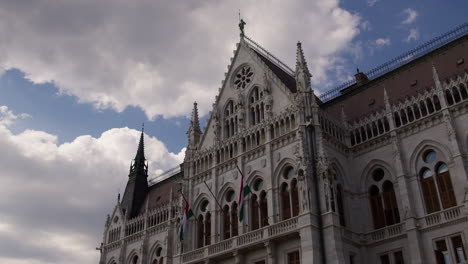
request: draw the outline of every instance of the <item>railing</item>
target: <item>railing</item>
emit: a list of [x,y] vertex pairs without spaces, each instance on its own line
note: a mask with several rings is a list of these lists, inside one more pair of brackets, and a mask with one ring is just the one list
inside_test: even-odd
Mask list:
[[406,223],[401,223],[397,224],[385,227],[371,232],[366,235],[368,241],[373,242],[375,242],[383,240],[397,236],[403,233],[404,229],[404,224]]
[[184,263],[189,262],[198,261],[203,258],[205,258],[219,254],[225,253],[233,249],[235,245],[239,248],[246,247],[254,243],[256,243],[279,236],[285,235],[290,232],[298,232],[297,227],[298,222],[298,218],[296,217],[278,223],[270,226],[264,227],[260,229],[246,233],[230,239],[221,241],[215,244],[194,250],[183,254],[182,256],[182,260]]
[[[365,73],[369,79],[374,79],[387,73],[399,67],[436,49],[458,38],[468,34],[468,23],[465,23],[452,30],[435,38],[393,59]],[[354,84],[355,84],[355,80],[351,80],[339,86],[320,95],[320,99],[324,102],[328,101],[337,97],[341,94],[341,90]]]
[[461,209],[463,205],[455,207],[454,207],[437,212],[429,214],[424,217],[419,219],[419,225],[420,223],[421,228],[425,228],[441,224],[449,223],[450,222],[466,217],[466,215],[462,215],[462,213]]

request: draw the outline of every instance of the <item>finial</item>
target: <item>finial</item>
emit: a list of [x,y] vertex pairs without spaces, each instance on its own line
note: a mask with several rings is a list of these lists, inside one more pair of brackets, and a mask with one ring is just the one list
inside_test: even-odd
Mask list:
[[356,68],[357,73],[361,73],[360,72],[359,68]]
[[120,192],[118,192],[117,201],[119,204],[120,202]]
[[142,130],[141,130],[143,134],[144,130],[144,121],[142,124]]

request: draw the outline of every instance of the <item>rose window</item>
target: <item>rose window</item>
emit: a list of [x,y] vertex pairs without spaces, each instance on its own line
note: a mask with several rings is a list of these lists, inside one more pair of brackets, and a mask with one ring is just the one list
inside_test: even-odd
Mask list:
[[251,83],[254,74],[250,66],[243,66],[236,74],[234,80],[234,84],[237,89],[248,87],[246,86]]

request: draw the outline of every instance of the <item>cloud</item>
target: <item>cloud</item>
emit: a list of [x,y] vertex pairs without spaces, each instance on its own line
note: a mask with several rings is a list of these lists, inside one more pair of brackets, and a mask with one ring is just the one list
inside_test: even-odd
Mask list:
[[376,4],[379,0],[367,0],[367,1],[368,6],[372,6],[371,7]]
[[409,24],[414,23],[418,15],[417,11],[413,9],[409,8],[408,8],[403,11],[403,12],[406,16],[406,17],[402,22],[402,24]]
[[378,46],[389,46],[391,43],[389,38],[379,38],[375,40],[375,44]]
[[418,40],[420,36],[419,31],[417,28],[413,28],[411,29],[410,30],[409,34],[404,41],[406,42],[410,42],[414,40]]
[[18,119],[22,119],[31,118],[30,114],[22,113],[18,115],[13,112],[14,111],[9,110],[7,106],[0,106],[0,125],[3,126],[7,126],[11,125],[14,121]]
[[[0,192],[3,198],[0,202],[0,263],[31,263],[35,264],[54,263],[97,263],[99,253],[93,249],[100,244],[106,216],[115,205],[117,191],[123,192],[125,185],[130,162],[135,155],[140,132],[129,128],[114,128],[106,131],[97,138],[87,135],[80,136],[67,143],[57,144],[57,136],[42,131],[28,130],[18,134],[13,134],[5,124],[0,124],[0,148],[4,154],[0,160]],[[179,164],[183,161],[185,148],[178,153],[170,153],[163,143],[156,138],[145,135],[145,155],[149,161],[150,177]]]
[[296,40],[301,40],[308,59],[317,63],[310,63],[315,83],[327,80],[326,69],[330,66],[329,59],[342,51],[359,32],[360,17],[341,8],[338,0],[279,2],[273,4],[267,0],[256,1],[254,5],[247,1],[216,1],[210,0],[165,2],[149,0],[133,1],[120,0],[42,1],[3,1],[0,5],[0,35],[9,37],[0,39],[0,69],[17,68],[24,72],[27,78],[36,83],[53,82],[59,89],[61,94],[75,95],[81,103],[92,103],[99,109],[110,108],[121,112],[128,106],[137,106],[144,110],[149,119],[161,115],[168,117],[186,115],[190,113],[193,101],[198,101],[202,115],[210,110],[235,45],[239,41],[236,10],[242,5],[242,15],[247,22],[246,33],[291,65],[294,65]]

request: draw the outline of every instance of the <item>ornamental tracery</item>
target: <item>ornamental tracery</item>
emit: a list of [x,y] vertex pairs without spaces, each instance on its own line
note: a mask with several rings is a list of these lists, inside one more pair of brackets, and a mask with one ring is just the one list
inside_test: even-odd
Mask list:
[[254,72],[251,66],[247,65],[246,65],[239,68],[234,76],[233,84],[236,89],[245,89],[252,81],[254,76]]

